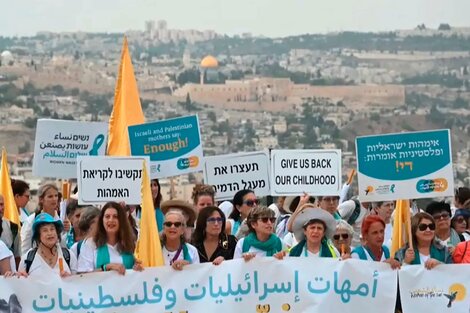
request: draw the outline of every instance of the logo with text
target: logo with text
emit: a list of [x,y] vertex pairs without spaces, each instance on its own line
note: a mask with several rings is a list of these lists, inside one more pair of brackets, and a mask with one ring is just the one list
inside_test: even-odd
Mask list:
[[448,183],[446,179],[444,178],[438,178],[434,179],[422,179],[417,182],[416,186],[416,190],[421,193],[442,192],[446,191],[448,188]]
[[177,164],[177,168],[180,170],[184,170],[184,169],[197,167],[199,164],[199,158],[196,156],[192,156],[188,158],[182,158],[178,159]]

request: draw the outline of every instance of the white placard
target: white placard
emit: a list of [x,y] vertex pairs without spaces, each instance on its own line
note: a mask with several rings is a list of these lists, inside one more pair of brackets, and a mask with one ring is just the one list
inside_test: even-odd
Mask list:
[[76,168],[76,160],[78,156],[97,155],[104,155],[106,150],[106,140],[108,127],[107,123],[69,121],[63,120],[43,119],[39,119],[37,123],[34,152],[33,167],[33,175],[41,177],[60,178],[68,179],[71,178],[76,178],[77,173]]
[[147,166],[147,170],[149,170],[149,157],[78,157],[77,161],[78,193],[79,195],[78,200],[80,205],[91,204],[101,204],[111,201],[124,202],[128,204],[138,205],[141,204],[141,191],[143,164],[145,159]]
[[400,290],[400,295],[403,312],[456,313],[466,313],[470,312],[470,264],[449,265],[441,264],[431,270],[427,270],[423,265],[415,265],[403,266],[399,272]]
[[305,192],[313,196],[339,195],[341,190],[341,150],[271,150],[271,195],[278,196],[300,195]]
[[[371,308],[379,308],[376,312],[393,312],[397,293],[397,273],[386,263],[355,260],[340,261],[329,258],[316,258],[290,257],[280,261],[273,258],[257,257],[248,263],[241,259],[224,261],[218,267],[208,263],[185,266],[183,271],[175,271],[169,266],[147,268],[142,272],[128,270],[125,275],[119,275],[115,271],[90,273],[85,275],[76,275],[63,279],[57,274],[24,278],[0,279],[0,300],[5,300],[4,306],[9,306],[8,312],[34,313],[38,312],[97,313],[126,313],[171,312],[206,313],[213,312],[236,313],[266,312],[275,313],[371,312]],[[464,312],[462,311],[447,311],[445,307],[438,312]],[[406,312],[429,312],[419,310]]]
[[243,189],[250,189],[254,191],[257,196],[262,197],[270,194],[270,188],[269,175],[270,169],[269,156],[267,151],[254,152],[233,154],[206,157],[204,167],[205,183],[213,185],[216,192],[215,196],[217,200],[221,200],[232,199],[236,192]]

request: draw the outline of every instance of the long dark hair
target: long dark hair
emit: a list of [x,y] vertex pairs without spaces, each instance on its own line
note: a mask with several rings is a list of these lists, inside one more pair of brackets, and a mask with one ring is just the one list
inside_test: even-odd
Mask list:
[[158,188],[158,194],[153,200],[155,210],[156,208],[160,208],[161,202],[162,200],[161,187],[158,179],[153,179],[152,178],[151,183],[154,182],[157,184]]
[[221,228],[221,232],[219,235],[219,239],[225,239],[225,233],[226,219],[224,214],[222,210],[215,206],[209,206],[204,208],[199,212],[197,220],[196,227],[193,234],[192,241],[193,243],[198,244],[203,242],[205,238],[205,229],[207,224],[207,220],[214,212],[218,212],[223,219]]
[[234,220],[235,221],[239,221],[240,219],[240,212],[237,207],[238,206],[242,206],[243,204],[243,200],[244,196],[250,193],[254,193],[254,191],[247,189],[242,189],[235,194],[233,200],[232,199],[233,209],[231,213],[230,212],[229,218]]
[[107,244],[107,234],[103,223],[103,219],[107,209],[116,209],[117,213],[118,213],[119,229],[117,236],[117,243],[118,251],[122,253],[134,253],[135,247],[135,237],[130,226],[125,209],[117,202],[109,202],[104,205],[101,211],[99,218],[96,232],[93,237],[95,243],[97,247],[100,247]]

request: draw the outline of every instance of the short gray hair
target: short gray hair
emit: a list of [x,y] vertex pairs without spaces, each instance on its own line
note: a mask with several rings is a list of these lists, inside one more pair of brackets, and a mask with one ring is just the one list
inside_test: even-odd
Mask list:
[[337,226],[336,225],[336,230],[344,230],[348,232],[351,237],[354,233],[354,229],[353,228],[350,224],[343,220],[339,220]]

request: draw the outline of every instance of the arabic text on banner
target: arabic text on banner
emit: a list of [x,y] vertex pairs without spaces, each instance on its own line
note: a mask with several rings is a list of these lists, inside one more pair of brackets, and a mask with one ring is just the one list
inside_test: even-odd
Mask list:
[[248,312],[290,312],[294,313],[337,312],[367,312],[372,307],[380,308],[381,312],[392,312],[395,305],[397,282],[397,272],[391,270],[388,264],[375,262],[367,265],[358,260],[341,261],[330,259],[290,258],[280,261],[273,258],[263,258],[245,263],[242,259],[224,262],[219,267],[208,264],[189,265],[179,272],[170,267],[146,268],[143,273],[128,271],[124,277],[114,272],[96,273],[62,279],[50,277],[33,281],[18,279],[0,279],[0,298],[20,304],[24,313],[46,312],[93,313],[108,312],[122,313],[133,312],[181,312],[196,313],[217,312],[231,313]]

